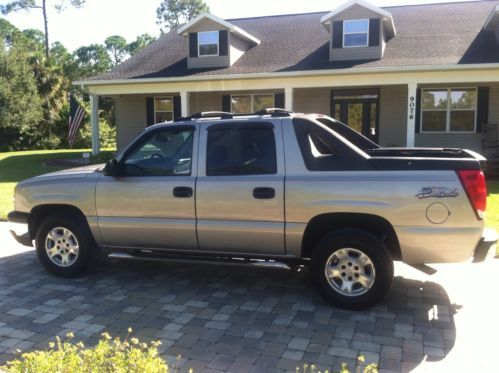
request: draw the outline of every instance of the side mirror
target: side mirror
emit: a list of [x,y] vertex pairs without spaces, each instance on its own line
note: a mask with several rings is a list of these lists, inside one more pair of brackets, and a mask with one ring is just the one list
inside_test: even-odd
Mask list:
[[120,168],[118,161],[114,158],[107,162],[103,170],[103,174],[106,176],[117,177],[121,175]]

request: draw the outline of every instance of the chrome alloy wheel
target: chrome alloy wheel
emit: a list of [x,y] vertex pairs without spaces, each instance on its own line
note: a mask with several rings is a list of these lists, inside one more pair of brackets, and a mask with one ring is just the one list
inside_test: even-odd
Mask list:
[[359,250],[351,248],[343,248],[335,251],[330,255],[326,262],[325,269],[325,274],[329,284],[335,291],[344,296],[358,296],[367,292],[374,284],[376,275],[373,263],[371,259],[366,254]]
[[45,241],[45,248],[48,258],[55,264],[60,267],[68,267],[74,264],[78,258],[79,250],[79,244],[76,237],[69,229],[62,227],[55,227],[50,230],[47,235]]

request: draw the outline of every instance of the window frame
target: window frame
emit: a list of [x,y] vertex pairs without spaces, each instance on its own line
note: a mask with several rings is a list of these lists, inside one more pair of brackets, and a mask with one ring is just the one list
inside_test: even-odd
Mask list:
[[[198,57],[215,57],[220,55],[220,38],[219,31],[201,31],[199,32],[198,33]],[[217,43],[216,41],[217,50],[216,54],[201,54],[201,51],[200,46],[203,45],[212,45],[216,43],[202,43],[200,42],[201,38],[201,34],[210,34],[212,33],[216,33],[217,37]]]
[[[171,113],[171,117],[172,117],[171,121],[175,120],[174,119],[174,114],[175,110],[174,107],[174,103],[173,96],[155,96],[153,97],[154,103],[154,124],[160,123],[164,123],[162,122],[157,122],[156,119],[156,113]],[[161,110],[157,110],[156,107],[156,100],[158,99],[170,99],[172,103],[172,108],[171,112],[169,111]]]
[[[343,20],[343,22],[342,27],[343,25],[342,46],[344,48],[349,48],[368,47],[369,45],[369,38],[370,20],[368,19],[351,19],[349,20]],[[346,27],[345,27],[347,22],[351,22],[353,21],[367,21],[367,31],[365,32],[347,32],[345,31]],[[366,44],[364,45],[346,45],[345,42],[345,36],[348,35],[353,35],[356,34],[366,34]]]
[[[477,124],[478,102],[478,87],[431,87],[429,88],[421,88],[421,98],[425,91],[443,91],[447,92],[447,105],[446,109],[424,109],[421,101],[420,116],[420,133],[431,134],[454,133],[477,133]],[[474,126],[472,131],[458,131],[450,129],[451,121],[451,113],[454,111],[470,111],[474,109]],[[475,90],[475,101],[473,109],[451,109],[451,92],[454,90]],[[423,115],[424,111],[446,111],[446,116],[445,131],[428,131],[424,129]]]
[[247,97],[250,96],[251,100],[251,108],[250,113],[255,113],[256,111],[254,107],[254,96],[266,96],[264,95],[270,96],[271,94],[273,103],[272,107],[275,107],[275,93],[273,92],[271,93],[256,93],[246,94],[248,93],[240,94],[231,94],[230,97],[231,102],[231,106],[230,108],[232,113],[234,113],[233,107],[232,100],[234,96],[243,96]]

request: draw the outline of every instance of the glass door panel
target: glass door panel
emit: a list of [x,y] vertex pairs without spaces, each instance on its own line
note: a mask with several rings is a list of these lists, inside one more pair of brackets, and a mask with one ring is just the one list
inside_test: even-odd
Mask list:
[[362,129],[363,127],[363,104],[361,103],[349,103],[348,106],[348,112],[347,123],[349,127],[360,133],[363,133]]
[[332,104],[331,111],[334,118],[346,124],[356,131],[368,137],[373,141],[377,142],[378,135],[379,99],[379,91],[376,89],[368,90],[343,90],[333,91],[332,98]]

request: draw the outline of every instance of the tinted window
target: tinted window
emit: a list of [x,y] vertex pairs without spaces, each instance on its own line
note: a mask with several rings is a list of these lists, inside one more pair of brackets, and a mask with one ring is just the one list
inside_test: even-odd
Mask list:
[[171,128],[163,131],[155,131],[144,138],[126,157],[124,163],[127,176],[159,176],[190,175],[191,171],[192,154],[194,131],[192,128]]
[[243,175],[266,174],[273,174],[277,173],[276,149],[273,129],[269,126],[247,127],[226,126],[208,130],[207,156],[207,176],[222,175]]

